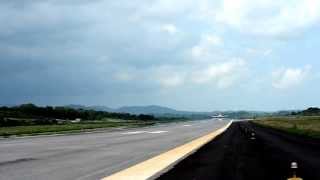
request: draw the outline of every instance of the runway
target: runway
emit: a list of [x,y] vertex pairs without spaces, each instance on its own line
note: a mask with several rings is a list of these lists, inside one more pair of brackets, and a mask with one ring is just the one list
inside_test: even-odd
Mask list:
[[207,134],[227,124],[228,120],[223,121],[211,120],[203,120],[199,121],[194,121],[179,123],[172,123],[149,127],[132,129],[125,129],[112,132],[105,132],[58,136],[40,137],[32,137],[28,138],[0,140],[0,179],[9,180],[37,180],[76,179],[80,180],[95,179],[99,179],[124,169],[155,156]]

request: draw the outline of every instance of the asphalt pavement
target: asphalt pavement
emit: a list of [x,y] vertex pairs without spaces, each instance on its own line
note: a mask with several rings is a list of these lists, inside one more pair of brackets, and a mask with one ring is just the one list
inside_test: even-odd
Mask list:
[[[269,180],[285,180],[290,177],[292,177],[294,172],[304,180],[320,180],[320,140],[306,137],[289,134],[282,131],[258,126],[250,122],[234,122],[225,132],[201,148],[195,153],[183,160],[172,169],[157,179],[162,180],[176,180],[180,179],[187,180]],[[298,170],[292,170],[290,166],[292,162],[298,163]]]
[[99,179],[124,169],[181,145],[209,133],[225,125],[230,121],[206,120],[196,121],[178,123],[173,123],[157,126],[141,128],[119,130],[111,132],[103,132],[79,134],[75,135],[52,136],[32,137],[0,140],[0,179],[3,180],[68,180],[76,180]]

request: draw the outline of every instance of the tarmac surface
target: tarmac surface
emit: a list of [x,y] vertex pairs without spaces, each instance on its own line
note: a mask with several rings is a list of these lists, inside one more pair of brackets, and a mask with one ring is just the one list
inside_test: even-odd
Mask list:
[[298,166],[297,175],[305,180],[320,180],[320,140],[291,135],[277,130],[261,127],[249,122],[234,122],[225,132],[209,143],[201,148],[196,152],[179,163],[172,169],[158,178],[160,180],[176,180],[180,179],[187,180],[273,180],[287,180],[287,178],[292,177],[293,172],[290,168],[291,162],[297,162]]
[[218,129],[227,124],[230,121],[206,120],[186,122],[173,123],[157,126],[141,128],[119,130],[112,132],[86,133],[74,135],[46,136],[9,139],[4,139],[0,140],[0,180],[73,180],[100,179],[167,151],[176,147],[184,144]]

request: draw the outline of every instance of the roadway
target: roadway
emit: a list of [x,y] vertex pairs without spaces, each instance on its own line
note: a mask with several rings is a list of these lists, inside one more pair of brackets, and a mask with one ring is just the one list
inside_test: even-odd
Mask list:
[[230,121],[205,120],[200,121],[196,121],[180,123],[172,123],[149,127],[130,129],[124,129],[111,132],[103,132],[79,134],[75,135],[53,136],[30,137],[26,138],[6,139],[0,140],[0,179],[7,180],[54,180],[58,179],[62,180],[67,179],[85,180],[90,179],[100,179],[107,176],[150,158],[209,133],[225,125]]

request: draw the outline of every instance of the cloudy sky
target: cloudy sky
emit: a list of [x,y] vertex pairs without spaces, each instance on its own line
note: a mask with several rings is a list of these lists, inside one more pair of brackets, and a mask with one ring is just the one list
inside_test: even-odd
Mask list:
[[320,52],[320,1],[314,0],[144,0],[0,0],[0,104],[15,104],[31,102],[41,105],[58,105],[69,104],[102,105],[117,107],[124,105],[145,105],[156,104],[184,110],[265,110],[298,109],[310,106],[320,106],[320,74],[318,70],[320,66],[319,56]]

